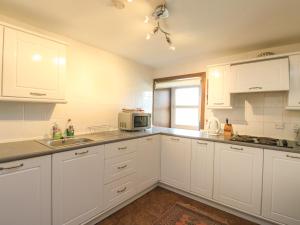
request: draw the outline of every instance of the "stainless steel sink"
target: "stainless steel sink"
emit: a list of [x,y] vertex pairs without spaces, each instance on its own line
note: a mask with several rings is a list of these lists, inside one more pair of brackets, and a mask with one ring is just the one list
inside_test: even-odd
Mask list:
[[39,140],[38,142],[47,146],[52,147],[60,147],[73,146],[80,145],[88,143],[93,142],[93,140],[86,138],[65,138],[67,139],[51,140]]

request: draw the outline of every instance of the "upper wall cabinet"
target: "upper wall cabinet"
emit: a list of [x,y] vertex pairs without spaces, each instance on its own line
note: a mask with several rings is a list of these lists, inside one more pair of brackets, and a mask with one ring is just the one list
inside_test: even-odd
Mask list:
[[290,89],[288,97],[288,102],[287,109],[294,110],[300,110],[300,55],[293,55],[289,57],[290,67]]
[[8,27],[4,27],[3,55],[3,67],[2,82],[1,99],[5,100],[51,102],[59,102],[64,100],[65,82],[65,77],[66,49],[64,45],[54,41],[32,34]]
[[230,99],[230,88],[231,82],[230,65],[226,65],[224,66],[218,66],[208,67],[207,86],[208,86],[207,97],[207,106],[210,108],[231,108]]
[[261,92],[278,91],[289,91],[289,60],[286,56],[285,58],[254,62],[250,62],[238,64],[233,64],[231,67],[231,71],[233,78],[233,83],[231,93]]

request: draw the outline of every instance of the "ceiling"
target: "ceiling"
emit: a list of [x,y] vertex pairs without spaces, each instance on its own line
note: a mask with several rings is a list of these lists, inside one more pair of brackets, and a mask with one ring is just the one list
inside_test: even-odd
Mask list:
[[164,23],[165,29],[172,33],[172,39],[177,51],[170,51],[162,36],[153,37],[149,40],[145,39],[146,33],[151,31],[152,25],[143,23],[145,16],[150,15],[154,7],[159,4],[162,0],[134,0],[130,3],[126,3],[126,7],[121,10],[112,6],[111,0],[4,0],[0,0],[0,14],[18,19],[24,22],[112,52],[156,68],[177,62],[191,56],[198,56],[202,58],[212,56],[222,56],[226,54],[234,54],[255,49],[300,42],[300,0],[294,0],[167,0],[167,5],[171,17]]

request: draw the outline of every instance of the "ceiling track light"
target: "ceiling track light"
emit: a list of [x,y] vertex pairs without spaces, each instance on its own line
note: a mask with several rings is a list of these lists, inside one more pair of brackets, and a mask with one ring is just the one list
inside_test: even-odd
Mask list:
[[[169,46],[169,49],[174,51],[175,50],[175,46],[174,48],[170,35],[171,37],[171,34],[163,29],[160,24],[160,20],[165,19],[166,19],[169,17],[169,13],[164,3],[163,5],[161,5],[157,6],[152,14],[152,18],[156,21],[156,24],[152,31],[153,35],[157,34],[158,33],[162,33],[165,37],[165,39]],[[145,23],[149,23],[150,18],[147,16],[146,15],[144,22]],[[148,40],[151,38],[151,34],[149,32],[146,36],[146,40]]]

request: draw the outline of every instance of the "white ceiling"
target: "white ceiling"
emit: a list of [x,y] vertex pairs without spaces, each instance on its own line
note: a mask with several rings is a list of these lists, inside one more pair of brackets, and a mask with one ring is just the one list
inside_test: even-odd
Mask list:
[[0,13],[7,16],[16,18],[24,22],[83,42],[129,58],[141,63],[155,67],[160,67],[190,56],[208,57],[213,55],[219,56],[284,44],[300,42],[300,0],[167,0],[170,16],[165,25],[168,31],[172,32],[172,39],[176,47],[176,51],[170,51],[162,36],[155,37],[147,41],[145,36],[152,26],[143,22],[145,15],[151,14],[152,10],[161,0],[135,0],[131,3],[126,3],[126,7],[121,10],[112,7],[110,0],[0,0]]

